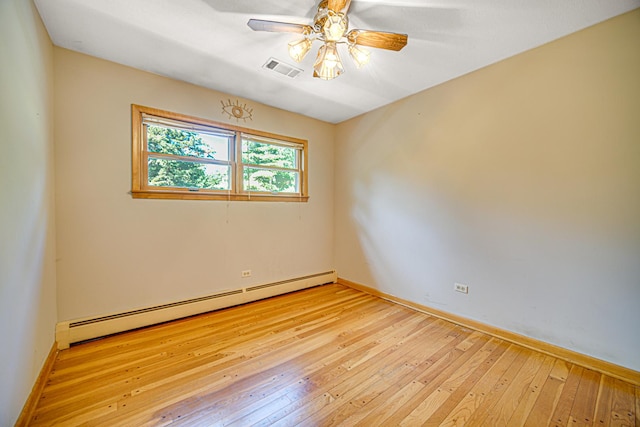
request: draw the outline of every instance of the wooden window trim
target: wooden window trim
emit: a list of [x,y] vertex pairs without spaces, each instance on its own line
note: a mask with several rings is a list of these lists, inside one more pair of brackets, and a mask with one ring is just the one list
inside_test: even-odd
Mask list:
[[[256,130],[213,121],[158,109],[132,104],[132,181],[131,194],[133,198],[149,199],[206,200],[293,202],[307,202],[309,198],[307,169],[308,161],[308,144],[306,140],[264,132]],[[144,114],[192,124],[198,126],[211,127],[235,133],[234,147],[230,147],[229,153],[230,175],[230,190],[208,190],[204,189],[195,191],[184,188],[162,187],[148,186],[148,156],[146,136],[143,125],[143,118]],[[292,143],[301,147],[299,163],[300,194],[284,193],[277,194],[251,191],[242,191],[243,174],[242,155],[242,135],[253,136],[270,140]],[[214,161],[203,159],[203,163],[226,164],[226,161]],[[181,160],[180,156],[160,155],[161,156]]]

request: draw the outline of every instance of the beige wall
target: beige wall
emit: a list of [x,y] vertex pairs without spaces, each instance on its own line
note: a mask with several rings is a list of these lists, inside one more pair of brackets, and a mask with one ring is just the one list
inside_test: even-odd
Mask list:
[[[471,318],[640,370],[640,308],[640,78],[640,10],[635,11],[462,77],[339,125],[336,136],[336,263],[339,276],[415,302]],[[454,281],[470,286],[468,295],[453,292]]]
[[39,17],[29,0],[12,0],[0,2],[0,99],[0,218],[0,426],[10,426],[14,424],[29,394],[46,357],[53,345],[56,314],[55,242],[53,198],[53,158],[52,154],[53,48]]
[[[640,22],[638,10],[336,126],[243,100],[254,110],[254,119],[245,126],[309,140],[310,202],[306,204],[191,201],[134,200],[130,196],[130,103],[135,103],[232,123],[222,115],[220,102],[234,97],[53,47],[29,0],[0,1],[0,51],[5,60],[0,68],[0,288],[0,425],[13,425],[52,344],[54,322],[107,313],[209,294],[216,291],[334,269],[333,253],[341,276],[401,297],[502,327],[639,370],[640,280]],[[469,296],[452,292],[454,281],[470,285]],[[243,269],[254,271],[251,279],[239,278]],[[54,138],[56,207],[54,214]]]
[[[58,272],[58,305],[60,321],[105,314],[211,294],[224,289],[232,289],[333,270],[333,151],[334,129],[332,125],[242,99],[253,112],[253,121],[239,123],[247,127],[309,140],[309,203],[149,200],[131,199],[131,131],[130,107],[133,103],[234,124],[238,123],[223,114],[221,102],[238,98],[55,47],[55,101],[56,123],[55,135]],[[251,269],[253,277],[241,279],[240,272]]]

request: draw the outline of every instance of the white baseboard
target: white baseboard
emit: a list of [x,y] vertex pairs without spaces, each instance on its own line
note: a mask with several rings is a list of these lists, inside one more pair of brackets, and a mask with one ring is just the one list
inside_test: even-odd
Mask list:
[[96,317],[60,322],[56,325],[56,340],[60,350],[68,348],[71,344],[151,325],[250,302],[307,288],[337,281],[337,275],[335,271],[331,271],[297,278],[232,290],[193,299]]

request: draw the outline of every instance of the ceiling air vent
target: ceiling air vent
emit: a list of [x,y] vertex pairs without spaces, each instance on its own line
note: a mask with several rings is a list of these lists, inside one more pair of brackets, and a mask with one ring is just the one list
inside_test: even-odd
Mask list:
[[263,68],[269,69],[286,76],[292,78],[294,78],[300,74],[303,70],[294,66],[285,63],[277,59],[273,58],[269,58],[263,66]]

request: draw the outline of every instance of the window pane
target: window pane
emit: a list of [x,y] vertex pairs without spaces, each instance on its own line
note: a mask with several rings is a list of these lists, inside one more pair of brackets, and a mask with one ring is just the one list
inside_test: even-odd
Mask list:
[[221,160],[229,160],[229,136],[225,135],[220,135],[200,133],[184,130],[152,125],[147,125],[147,135],[148,151],[152,152],[177,155],[182,156],[189,156]]
[[297,165],[297,149],[290,147],[286,147],[244,139],[242,143],[242,162],[252,164],[296,169]]
[[149,158],[148,165],[148,184],[152,186],[167,187],[180,187],[204,189],[228,190],[230,179],[230,166],[205,164],[194,162],[167,159]]
[[291,171],[283,171],[246,167],[243,174],[244,190],[249,191],[274,192],[299,193],[299,173]]

